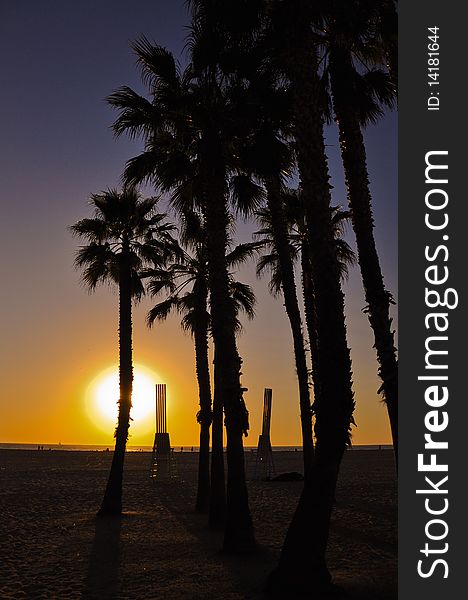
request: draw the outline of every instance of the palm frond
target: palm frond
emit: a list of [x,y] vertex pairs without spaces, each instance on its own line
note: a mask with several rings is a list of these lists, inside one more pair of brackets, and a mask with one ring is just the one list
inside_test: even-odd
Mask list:
[[87,246],[84,246],[79,249],[76,255],[74,263],[76,268],[83,269],[82,280],[87,287],[93,292],[98,284],[102,284],[109,278],[115,282],[119,281],[113,276],[115,264],[115,257],[108,244],[100,244],[93,242]]
[[122,192],[112,189],[91,196],[91,204],[95,209],[95,217],[81,220],[69,228],[73,234],[83,238],[91,243],[78,249],[74,263],[77,268],[83,269],[82,280],[93,291],[99,283],[107,282],[119,284],[122,264],[130,266],[132,291],[135,300],[139,300],[145,292],[141,279],[141,272],[150,265],[159,266],[163,265],[171,254],[174,241],[171,234],[173,225],[165,221],[167,215],[156,212],[158,199],[153,197],[149,198],[142,198],[140,192],[135,187],[127,186]]
[[86,218],[80,220],[69,228],[73,235],[85,238],[92,242],[100,243],[106,240],[109,233],[106,222],[98,218]]
[[256,184],[250,176],[242,174],[237,174],[231,178],[230,188],[232,201],[237,210],[242,216],[247,217],[260,207],[261,204],[265,197],[265,191],[260,185]]
[[178,66],[171,52],[162,46],[152,44],[145,36],[141,36],[132,44],[132,48],[137,56],[137,63],[141,71],[143,83],[155,88],[160,82],[167,85],[172,85],[177,84],[178,72]]
[[125,185],[137,185],[147,181],[152,181],[154,176],[154,170],[157,159],[157,157],[153,151],[145,151],[139,155],[128,160],[126,164],[122,178]]
[[226,255],[226,263],[228,267],[232,269],[236,269],[243,264],[255,256],[258,252],[263,246],[262,242],[252,242],[246,243],[239,244],[232,250]]
[[157,126],[161,119],[161,116],[154,105],[127,86],[123,86],[108,96],[106,100],[110,105],[119,110],[119,116],[114,122],[112,126],[114,133],[117,137],[125,133],[132,139],[134,139],[142,135],[149,135]]
[[146,320],[148,326],[151,328],[156,320],[163,321],[167,319],[167,318],[173,310],[178,310],[179,298],[172,296],[152,307],[147,315]]
[[141,299],[145,294],[145,289],[141,279],[138,272],[134,268],[131,272],[131,291],[133,299],[137,302],[141,300]]
[[254,308],[256,303],[256,298],[252,287],[246,284],[231,279],[230,284],[230,294],[236,306],[236,311],[243,311],[249,319],[253,319],[255,316],[255,312]]
[[182,226],[180,234],[181,242],[186,246],[192,247],[194,249],[203,244],[205,236],[205,230],[203,224],[203,217],[201,213],[193,209],[193,207],[187,207],[182,214]]
[[257,277],[261,278],[267,271],[270,275],[269,288],[271,294],[276,297],[282,290],[282,281],[281,272],[278,255],[274,252],[262,255],[258,261],[256,271]]
[[347,280],[349,275],[349,267],[356,265],[356,256],[350,245],[342,238],[339,238],[335,240],[338,261],[338,265],[340,276],[342,280]]
[[175,284],[169,275],[166,279],[162,278],[158,279],[154,278],[150,280],[150,281],[147,285],[148,293],[152,296],[157,296],[160,292],[164,290],[170,293],[174,293],[176,289],[176,285]]
[[169,191],[173,190],[193,177],[194,171],[192,163],[190,159],[184,151],[174,149],[173,151],[164,155],[160,155],[154,171],[156,176],[155,180],[163,191]]

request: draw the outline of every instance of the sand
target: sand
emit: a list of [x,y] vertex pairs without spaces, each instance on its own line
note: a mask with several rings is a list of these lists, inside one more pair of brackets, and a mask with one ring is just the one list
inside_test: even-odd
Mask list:
[[[259,548],[258,554],[243,559],[223,556],[220,552],[221,537],[205,528],[206,517],[193,513],[196,478],[197,453],[177,453],[177,476],[169,482],[154,482],[148,477],[150,456],[146,453],[128,453],[124,485],[124,505],[127,515],[121,520],[95,520],[95,513],[101,499],[111,461],[111,453],[94,452],[3,450],[0,454],[0,596],[1,600],[20,599],[219,600],[261,599],[265,577],[275,564],[302,486],[300,482],[249,482],[249,495]],[[343,586],[355,600],[396,600],[397,559],[396,526],[397,515],[396,484],[392,451],[352,450],[346,453],[340,477],[328,556],[335,582]],[[277,473],[301,469],[301,452],[274,452]]]

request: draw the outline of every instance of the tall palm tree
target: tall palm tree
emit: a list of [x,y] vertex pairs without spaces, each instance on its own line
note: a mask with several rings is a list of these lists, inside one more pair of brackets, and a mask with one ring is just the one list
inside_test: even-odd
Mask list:
[[[252,548],[255,543],[248,502],[242,437],[248,430],[248,420],[240,382],[241,361],[236,344],[236,312],[230,296],[229,275],[226,260],[230,219],[229,193],[231,177],[235,176],[236,145],[243,140],[242,124],[237,118],[230,87],[219,77],[215,68],[189,66],[182,74],[171,53],[142,39],[134,45],[143,77],[150,89],[151,101],[145,99],[128,88],[122,88],[110,96],[109,102],[121,111],[113,129],[118,134],[125,132],[145,138],[145,152],[128,162],[124,177],[129,182],[149,180],[162,190],[171,192],[174,205],[178,207],[195,204],[202,212],[207,232],[206,245],[212,326],[217,372],[215,382],[224,406],[227,435],[227,456],[228,468],[227,505],[224,549],[235,551]],[[190,44],[193,55],[199,51],[198,28],[194,27]],[[251,198],[255,199],[256,185],[247,186]]]
[[[211,388],[208,355],[208,340],[210,325],[207,262],[203,230],[200,221],[197,231],[184,236],[185,245],[191,246],[191,253],[186,250],[179,253],[179,259],[164,269],[148,269],[144,275],[151,278],[147,290],[154,296],[164,291],[168,294],[166,299],[154,306],[147,315],[147,322],[151,327],[155,320],[165,320],[172,311],[182,315],[182,327],[191,333],[194,339],[197,377],[199,391],[200,409],[197,415],[197,420],[200,424],[200,445],[196,510],[200,512],[207,512],[210,504],[210,480],[209,459],[210,429],[211,423],[215,421],[217,430],[221,429],[221,448],[214,449],[214,460],[219,462],[219,453],[222,465],[220,473],[214,470],[214,485],[218,488],[218,479],[222,480],[222,492],[214,497],[213,501],[224,505],[224,465],[222,441],[222,409],[218,411],[214,420],[211,402]],[[230,273],[230,293],[235,304],[236,312],[243,311],[249,318],[253,318],[255,297],[250,286],[237,281]],[[227,255],[227,264],[231,269],[250,258],[256,248],[255,244],[240,244]],[[238,330],[242,326],[238,323]]]
[[[335,487],[341,458],[349,440],[354,402],[351,381],[351,362],[347,345],[344,306],[330,210],[331,198],[323,132],[323,117],[325,110],[325,99],[319,75],[319,63],[312,25],[322,26],[317,11],[322,3],[312,3],[308,0],[268,0],[263,3],[264,11],[259,23],[266,26],[260,38],[263,46],[268,48],[263,58],[278,74],[278,85],[290,84],[292,96],[292,132],[305,203],[315,300],[317,311],[317,329],[320,352],[320,370],[321,388],[320,401],[316,403],[316,422],[315,429],[317,444],[311,477],[306,480],[302,497],[287,536],[278,568],[270,579],[270,587],[288,594],[296,589],[299,593],[308,587],[308,578],[312,574],[317,585],[330,585],[330,576],[324,559]],[[202,14],[204,27],[208,32],[206,48],[217,55],[210,62],[221,66],[216,43],[221,29],[227,25],[227,30],[240,48],[258,35],[239,35],[237,27],[247,16],[247,23],[259,3],[192,0]],[[236,13],[231,22],[222,15],[226,12],[230,16],[234,4]],[[225,54],[220,57],[224,60],[230,57]]]
[[295,365],[298,381],[304,467],[305,477],[309,476],[312,465],[314,451],[313,447],[312,424],[309,378],[300,310],[297,294],[293,262],[288,241],[288,226],[283,199],[284,181],[291,173],[293,165],[294,155],[285,135],[288,125],[290,103],[289,94],[277,85],[275,78],[268,71],[262,72],[260,57],[251,56],[252,52],[247,52],[247,58],[241,57],[234,73],[241,81],[247,79],[249,83],[239,90],[239,112],[246,121],[250,122],[250,131],[245,144],[240,153],[240,161],[245,172],[254,176],[265,188],[265,203],[269,211],[271,231],[281,272],[281,283],[285,308],[292,334]]
[[[312,364],[314,391],[314,399],[320,395],[320,378],[318,374],[319,352],[317,333],[317,322],[313,281],[311,274],[310,257],[302,194],[300,189],[287,188],[283,193],[284,211],[287,222],[289,251],[294,261],[299,260],[302,285],[305,318]],[[263,229],[253,234],[259,238],[265,251],[257,265],[257,275],[262,276],[266,271],[270,271],[270,291],[274,296],[282,292],[281,282],[282,272],[275,246],[270,213],[268,208],[256,212],[257,217]],[[342,210],[338,207],[332,207],[332,221],[341,279],[347,279],[349,266],[355,264],[355,256],[350,246],[343,237],[346,222],[350,219],[350,213]]]
[[76,268],[83,269],[82,280],[93,292],[100,283],[117,284],[119,292],[119,370],[120,396],[118,400],[118,420],[115,432],[115,448],[106,489],[98,515],[120,515],[122,511],[122,483],[125,452],[129,429],[132,400],[133,367],[132,344],[132,301],[139,301],[145,291],[139,273],[148,263],[163,265],[169,254],[173,241],[170,233],[174,227],[165,221],[165,215],[157,212],[158,198],[143,198],[135,188],[126,188],[122,192],[112,189],[91,196],[91,204],[94,208],[94,217],[80,220],[70,228],[73,234],[89,242],[78,250],[75,261]]
[[375,7],[369,7],[368,2],[361,0],[335,0],[327,17],[324,41],[326,45],[325,62],[325,76],[331,91],[335,118],[338,125],[341,153],[344,169],[349,202],[357,244],[358,258],[367,304],[366,310],[374,335],[374,343],[379,364],[379,375],[382,381],[380,390],[387,407],[396,457],[398,440],[398,366],[389,306],[394,303],[391,294],[386,290],[373,232],[374,224],[365,145],[362,130],[367,124],[375,122],[383,115],[383,107],[394,107],[396,89],[389,76],[381,69],[373,67],[371,63],[379,59],[383,64],[386,60],[385,53],[378,54],[373,43]]
[[[223,411],[223,401],[218,380],[219,374],[219,359],[216,354],[216,345],[214,351],[214,377],[215,387],[213,401],[212,450],[211,479],[209,525],[211,529],[221,529],[225,526],[226,518],[226,497],[224,472]],[[236,314],[242,311],[251,320],[254,316],[255,296],[250,287],[234,279],[234,273],[238,266],[250,258],[257,249],[257,244],[238,244],[226,257],[230,275],[230,291],[234,304]],[[240,322],[237,320],[236,334],[240,332],[241,328]]]
[[[210,484],[209,459],[210,431],[213,416],[212,411],[211,388],[208,352],[209,314],[207,310],[208,293],[205,269],[206,265],[197,249],[194,256],[184,253],[182,259],[172,264],[166,269],[149,269],[146,274],[151,277],[148,287],[149,293],[153,296],[164,290],[169,292],[168,298],[154,306],[147,315],[147,322],[150,327],[157,320],[165,320],[173,310],[182,315],[182,327],[192,335],[194,340],[196,365],[196,372],[199,394],[199,403],[200,409],[197,414],[197,420],[200,425],[198,481],[195,509],[199,512],[206,512],[209,506]],[[183,292],[187,286],[192,286],[187,291]]]
[[299,386],[304,467],[304,475],[306,479],[310,477],[313,461],[312,412],[309,387],[309,381],[301,317],[296,287],[293,261],[288,238],[288,226],[282,197],[283,185],[280,177],[273,175],[265,179],[265,183],[267,190],[267,203],[271,226],[271,232],[281,274],[280,279],[286,311],[290,324],[293,340],[294,353]]
[[305,209],[317,320],[317,329],[320,357],[320,396],[315,402],[315,457],[311,476],[305,483],[298,506],[288,530],[278,566],[269,578],[269,588],[292,595],[308,592],[311,579],[315,588],[329,586],[331,579],[326,563],[325,554],[337,477],[344,450],[349,442],[354,402],[351,378],[351,360],[347,344],[343,293],[341,289],[339,268],[333,231],[329,177],[324,140],[323,126],[325,103],[319,75],[319,64],[313,26],[320,28],[322,24],[317,12],[319,5],[306,0],[273,0],[267,3],[269,20],[266,35],[270,42],[270,53],[283,77],[288,81],[291,89],[293,108],[293,133]]

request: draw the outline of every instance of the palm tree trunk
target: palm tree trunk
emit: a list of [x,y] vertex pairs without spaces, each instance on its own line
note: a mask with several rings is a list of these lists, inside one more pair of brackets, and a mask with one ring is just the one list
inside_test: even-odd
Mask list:
[[213,529],[223,529],[225,524],[226,500],[226,490],[225,485],[224,462],[223,433],[223,405],[220,391],[219,376],[219,359],[216,354],[215,348],[214,363],[214,386],[213,409],[212,434],[211,480],[209,519],[209,527]]
[[117,427],[115,433],[115,447],[109,476],[102,504],[98,512],[98,516],[113,515],[120,515],[122,511],[122,489],[123,473],[126,445],[129,431],[133,376],[132,351],[132,301],[131,274],[125,248],[122,253],[119,287],[119,377],[120,393],[118,419]]
[[212,420],[211,397],[211,389],[208,356],[208,317],[206,309],[207,294],[203,294],[204,297],[195,320],[196,322],[194,334],[196,361],[196,369],[199,392],[200,411],[197,416],[200,426],[200,438],[197,494],[195,508],[197,512],[205,513],[208,511],[210,494],[210,428]]
[[230,297],[228,273],[226,264],[227,234],[229,219],[225,195],[224,176],[220,177],[215,166],[220,159],[220,155],[216,153],[217,143],[211,144],[207,163],[207,192],[204,207],[204,214],[207,232],[207,250],[210,296],[210,310],[212,322],[212,331],[215,347],[217,377],[216,382],[224,406],[227,437],[227,463],[228,469],[226,515],[223,547],[225,551],[236,552],[252,549],[255,545],[252,520],[250,514],[245,474],[245,467],[243,445],[243,436],[248,428],[248,415],[243,401],[240,380],[241,359],[238,354],[235,335],[236,317],[234,305]]
[[349,438],[349,429],[354,406],[351,378],[351,361],[347,344],[344,311],[344,298],[342,292],[331,217],[329,176],[323,134],[322,95],[318,73],[318,63],[310,27],[310,3],[306,0],[296,0],[291,6],[291,29],[288,66],[288,75],[292,83],[294,131],[299,169],[306,213],[317,314],[317,326],[320,354],[321,395],[315,405],[315,425],[316,443],[315,458],[311,476],[305,483],[298,507],[288,530],[278,566],[269,578],[269,588],[290,597],[297,593],[310,594],[310,589],[330,585],[330,578],[325,559],[333,500],[340,463]]
[[281,280],[286,312],[288,316],[293,338],[295,360],[299,386],[301,421],[303,449],[304,471],[305,477],[309,477],[312,465],[314,450],[313,446],[311,408],[307,365],[301,319],[295,284],[294,267],[289,246],[286,220],[281,195],[281,181],[277,178],[265,179],[267,194],[267,200],[271,221],[274,245],[278,256],[281,274]]
[[394,450],[397,458],[398,430],[398,367],[390,314],[391,295],[385,288],[373,232],[374,224],[371,206],[372,202],[369,186],[365,145],[360,125],[355,113],[350,109],[344,89],[349,89],[346,79],[346,74],[351,72],[351,58],[348,52],[343,50],[335,50],[330,53],[330,69],[334,108],[339,128],[341,154],[345,172],[349,206],[352,212],[353,227],[355,231],[359,262],[367,306],[366,310],[374,335],[374,339],[379,365],[379,375],[383,383],[380,389],[387,407],[392,434]]
[[317,317],[315,303],[315,295],[311,271],[310,252],[307,241],[308,240],[304,240],[301,245],[301,263],[303,292],[304,308],[311,356],[312,368],[312,375],[314,394],[314,401],[320,397],[320,385],[319,362],[320,353],[319,349],[317,329]]
[[336,456],[333,462],[317,444],[314,465],[311,479],[306,481],[291,523],[288,529],[278,565],[268,579],[267,590],[276,598],[331,598],[328,594],[321,595],[322,591],[326,591],[331,581],[325,558],[329,534],[329,526],[334,499],[334,495],[341,456]]

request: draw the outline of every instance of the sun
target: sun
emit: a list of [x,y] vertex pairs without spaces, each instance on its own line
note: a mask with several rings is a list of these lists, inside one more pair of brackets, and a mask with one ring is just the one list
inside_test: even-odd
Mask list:
[[[108,433],[113,431],[117,422],[119,391],[119,378],[118,367],[114,366],[104,370],[92,381],[88,387],[86,398],[86,403],[88,416],[98,428]],[[140,364],[134,364],[134,373],[130,432],[132,436],[146,433],[154,429],[155,401],[155,384],[163,382],[157,373]]]

